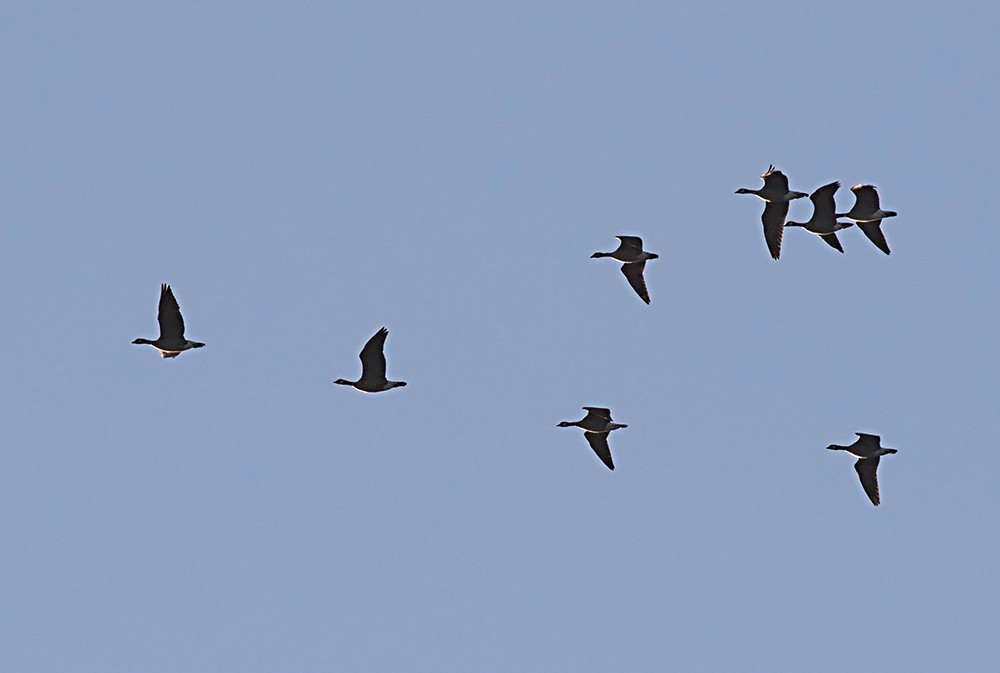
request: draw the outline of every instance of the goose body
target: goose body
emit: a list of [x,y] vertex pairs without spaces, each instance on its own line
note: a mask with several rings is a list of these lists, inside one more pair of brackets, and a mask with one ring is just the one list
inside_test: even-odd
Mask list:
[[834,195],[840,185],[838,181],[817,188],[810,196],[814,209],[812,217],[806,222],[797,222],[789,221],[785,223],[785,227],[800,227],[818,236],[832,247],[842,253],[844,251],[836,235],[837,231],[852,226],[854,223],[844,223],[837,221]]
[[808,196],[805,192],[790,191],[787,177],[780,171],[770,165],[768,170],[759,177],[765,182],[762,188],[755,190],[747,188],[736,189],[736,194],[752,194],[765,201],[765,207],[761,217],[766,244],[771,255],[774,260],[779,260],[783,230],[789,207],[789,201]]
[[133,344],[150,345],[157,349],[163,358],[174,358],[186,350],[204,347],[204,343],[187,340],[184,336],[185,327],[178,303],[169,285],[161,284],[157,318],[160,332],[159,337],[155,340],[140,338],[134,339]]
[[584,430],[584,434],[588,442],[595,453],[610,470],[615,470],[608,442],[608,436],[611,431],[628,427],[627,424],[613,423],[610,410],[606,408],[588,407],[583,407],[588,413],[582,420],[574,422],[564,421],[557,423],[557,427],[578,427]]
[[880,226],[883,219],[896,216],[897,212],[880,209],[878,190],[872,185],[863,185],[859,184],[851,188],[855,196],[855,204],[849,212],[844,214],[838,214],[837,217],[845,217],[854,221],[870,241],[886,254],[890,254],[890,250]]
[[877,477],[877,469],[881,455],[898,453],[896,449],[881,447],[880,436],[862,433],[854,433],[859,437],[852,445],[846,446],[832,444],[827,447],[828,450],[843,450],[858,458],[855,465],[862,487],[875,507],[880,505],[880,498]]
[[362,375],[357,381],[350,381],[343,379],[337,379],[334,383],[342,385],[349,385],[360,391],[368,393],[376,393],[407,385],[404,381],[391,381],[386,378],[386,361],[384,353],[384,346],[388,333],[386,328],[382,327],[366,343],[359,355],[362,365]]
[[616,236],[620,242],[618,248],[611,252],[595,252],[591,258],[610,257],[622,263],[621,271],[637,294],[647,305],[651,302],[643,275],[646,261],[658,258],[658,254],[644,251],[642,239],[636,236]]

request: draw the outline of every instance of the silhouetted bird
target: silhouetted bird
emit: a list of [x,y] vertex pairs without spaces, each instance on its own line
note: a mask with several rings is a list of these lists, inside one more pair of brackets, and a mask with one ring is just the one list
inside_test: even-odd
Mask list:
[[812,217],[806,222],[802,223],[790,221],[785,223],[785,227],[801,227],[812,233],[816,234],[832,247],[843,253],[844,251],[837,237],[835,232],[854,225],[851,223],[842,223],[837,221],[834,195],[840,185],[838,181],[817,188],[810,196],[814,209]]
[[629,283],[638,295],[647,305],[651,302],[643,275],[646,260],[657,259],[659,254],[642,251],[642,238],[634,236],[616,236],[620,241],[620,245],[615,251],[607,253],[603,252],[593,253],[592,258],[610,257],[623,263],[621,270]]
[[610,410],[606,408],[588,407],[583,407],[588,413],[584,418],[576,422],[565,421],[558,423],[556,427],[578,427],[583,429],[586,439],[595,453],[610,470],[615,470],[608,442],[608,436],[611,431],[628,427],[628,424],[621,424],[612,422]]
[[843,446],[832,444],[826,448],[830,450],[843,450],[859,458],[855,465],[861,484],[874,506],[879,506],[880,502],[879,490],[876,472],[881,455],[898,453],[896,449],[890,448],[884,448],[880,446],[880,436],[862,433],[855,433],[859,437],[851,446]]
[[881,210],[879,203],[879,198],[876,188],[871,185],[859,185],[850,188],[856,199],[855,204],[849,212],[844,214],[838,214],[837,217],[845,217],[856,221],[858,226],[869,239],[882,251],[886,254],[890,254],[890,250],[880,226],[883,218],[894,217],[897,213],[893,211]]
[[185,325],[178,304],[169,285],[162,283],[158,308],[159,337],[153,341],[143,338],[137,338],[132,343],[152,346],[158,350],[163,358],[174,358],[185,350],[204,347],[204,343],[187,340],[184,336]]
[[780,171],[770,165],[768,170],[759,177],[765,182],[762,188],[755,190],[747,188],[736,189],[736,194],[754,194],[766,202],[765,208],[761,217],[765,238],[770,254],[774,260],[779,260],[783,231],[789,207],[788,201],[808,196],[805,192],[789,191],[789,183],[787,177]]
[[386,359],[384,353],[384,345],[389,331],[384,326],[372,336],[365,345],[360,353],[360,358],[362,365],[362,374],[358,381],[350,381],[343,379],[337,379],[334,383],[344,385],[348,385],[367,393],[375,393],[385,391],[395,387],[408,385],[402,381],[389,381],[386,377]]

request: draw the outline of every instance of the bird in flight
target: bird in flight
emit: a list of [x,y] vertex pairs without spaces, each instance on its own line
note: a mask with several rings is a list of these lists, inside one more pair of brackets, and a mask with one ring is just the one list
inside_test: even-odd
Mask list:
[[784,226],[789,208],[789,201],[808,196],[807,193],[789,190],[788,178],[771,164],[768,170],[759,177],[765,182],[762,188],[755,190],[747,188],[736,189],[736,194],[752,194],[765,201],[765,208],[761,216],[766,244],[773,259],[778,260],[780,256],[780,251]]
[[845,252],[836,235],[836,231],[852,226],[854,223],[844,223],[837,221],[834,195],[840,185],[838,181],[817,188],[810,196],[814,209],[813,216],[806,222],[797,222],[789,221],[785,223],[785,227],[800,227],[819,236],[822,240],[841,253]]
[[606,408],[590,407],[583,407],[588,413],[582,420],[574,422],[564,421],[557,423],[557,427],[578,427],[584,430],[584,434],[588,442],[595,453],[606,466],[611,470],[615,469],[608,442],[608,436],[611,431],[628,427],[628,425],[612,422],[610,410]]
[[643,274],[646,260],[658,259],[659,254],[643,251],[642,238],[635,236],[616,236],[620,242],[619,248],[611,252],[596,252],[590,257],[595,258],[609,257],[623,263],[621,269],[629,283],[638,295],[647,305],[651,302]]
[[169,285],[162,283],[161,288],[157,317],[160,333],[156,340],[150,340],[143,338],[134,339],[133,344],[150,345],[157,349],[163,358],[174,358],[186,350],[204,347],[204,343],[187,340],[184,336],[185,327],[178,303]]
[[893,211],[881,210],[878,193],[874,186],[858,184],[851,188],[856,200],[854,205],[848,213],[836,215],[839,217],[844,217],[854,220],[862,231],[876,247],[886,254],[890,254],[890,250],[880,226],[884,218],[894,217],[898,214]]
[[884,455],[897,453],[897,449],[880,447],[880,436],[863,433],[854,433],[859,437],[854,443],[848,446],[843,446],[832,444],[826,448],[830,450],[843,450],[858,458],[855,468],[859,476],[862,487],[875,507],[879,506],[880,500],[877,473],[880,457]]
[[361,351],[359,356],[362,364],[362,375],[356,382],[338,378],[334,383],[351,386],[358,390],[368,393],[376,393],[407,385],[405,381],[391,381],[386,378],[386,359],[384,353],[384,345],[389,332],[386,328],[382,326],[367,342]]

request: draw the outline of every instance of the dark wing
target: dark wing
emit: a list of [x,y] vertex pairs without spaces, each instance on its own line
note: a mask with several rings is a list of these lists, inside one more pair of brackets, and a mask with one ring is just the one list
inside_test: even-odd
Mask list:
[[362,379],[374,379],[379,380],[385,378],[386,370],[386,360],[384,354],[384,346],[388,333],[387,328],[383,327],[370,338],[362,350],[360,354],[363,370],[362,375]]
[[620,241],[622,246],[634,248],[636,252],[642,252],[643,243],[641,238],[636,236],[616,236]]
[[867,495],[875,506],[879,506],[880,500],[877,478],[877,467],[879,463],[879,456],[875,456],[871,458],[859,459],[855,464],[855,468],[860,478],[860,481]]
[[790,206],[787,201],[772,202],[767,201],[761,218],[763,225],[765,240],[772,258],[777,261],[779,258],[785,220]]
[[588,411],[588,416],[583,420],[591,419],[609,422],[612,421],[611,413],[609,409],[605,408],[591,407],[583,407],[584,410]]
[[622,272],[632,287],[638,295],[647,305],[651,302],[643,275],[645,264],[644,260],[639,262],[625,263],[622,267]]
[[878,220],[863,222],[857,222],[857,225],[863,232],[871,242],[883,252],[889,256],[890,250],[883,233],[880,227],[882,220]]
[[178,303],[169,285],[162,283],[158,311],[158,320],[160,331],[160,339],[171,341],[183,340],[185,327]]
[[601,460],[610,470],[615,470],[608,442],[608,432],[584,432],[585,437],[593,450]]
[[871,185],[857,185],[851,188],[856,198],[856,202],[851,211],[859,214],[872,213],[879,209],[879,199],[877,191],[875,187]]
[[772,165],[767,172],[760,177],[764,180],[764,189],[769,192],[773,190],[777,193],[783,194],[788,192],[789,183],[787,177],[781,171],[774,169]]
[[860,443],[870,445],[874,448],[880,448],[880,436],[866,433],[855,433],[858,438]]
[[835,233],[828,234],[824,234],[819,236],[832,247],[842,253],[844,252],[839,240]]
[[814,218],[828,218],[835,219],[835,193],[839,188],[840,182],[833,182],[819,188],[810,195],[810,199],[814,206]]

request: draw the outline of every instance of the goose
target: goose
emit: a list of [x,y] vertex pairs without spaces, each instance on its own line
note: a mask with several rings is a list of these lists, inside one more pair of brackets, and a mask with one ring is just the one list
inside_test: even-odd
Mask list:
[[806,222],[801,223],[791,221],[785,222],[785,227],[801,227],[819,236],[832,247],[842,253],[844,252],[835,232],[854,225],[851,223],[842,223],[837,221],[834,195],[840,185],[838,181],[817,188],[810,196],[814,209],[813,216]]
[[788,201],[808,196],[805,192],[790,191],[787,177],[780,171],[770,165],[768,170],[759,177],[765,182],[762,188],[755,190],[747,188],[736,189],[736,194],[753,194],[765,201],[766,205],[761,217],[766,243],[773,259],[779,260],[783,230],[789,207]]
[[631,286],[642,300],[648,305],[651,302],[643,275],[646,260],[657,259],[659,254],[643,251],[642,238],[635,236],[615,236],[620,242],[619,248],[612,252],[596,252],[590,257],[595,258],[610,257],[623,263],[621,270]]
[[898,214],[893,211],[881,210],[879,203],[879,197],[875,186],[866,184],[859,184],[851,188],[856,200],[854,205],[848,213],[836,215],[839,217],[844,217],[854,220],[862,231],[872,243],[887,255],[891,254],[890,250],[880,226],[883,218],[894,217]]
[[897,449],[880,447],[880,436],[862,433],[854,433],[859,437],[852,445],[844,446],[832,444],[826,448],[830,450],[843,450],[859,458],[855,464],[855,468],[859,476],[861,484],[874,506],[879,506],[880,500],[876,471],[880,460],[880,456],[897,453]]
[[360,353],[360,358],[362,365],[362,373],[360,378],[356,381],[341,379],[334,380],[334,384],[348,385],[367,393],[376,393],[407,385],[405,381],[389,381],[386,377],[386,361],[384,353],[384,346],[388,333],[388,329],[382,326],[367,342]]
[[143,345],[150,345],[157,349],[163,358],[174,358],[186,350],[204,347],[204,343],[187,340],[184,336],[185,325],[178,304],[169,285],[164,283],[161,287],[157,317],[160,334],[156,340],[150,340],[143,338],[137,338],[131,343]]
[[610,470],[615,470],[608,442],[608,436],[611,431],[628,427],[628,425],[612,422],[610,410],[606,408],[590,407],[583,407],[588,413],[584,418],[576,422],[561,421],[556,427],[578,427],[583,429],[585,437],[595,453]]

